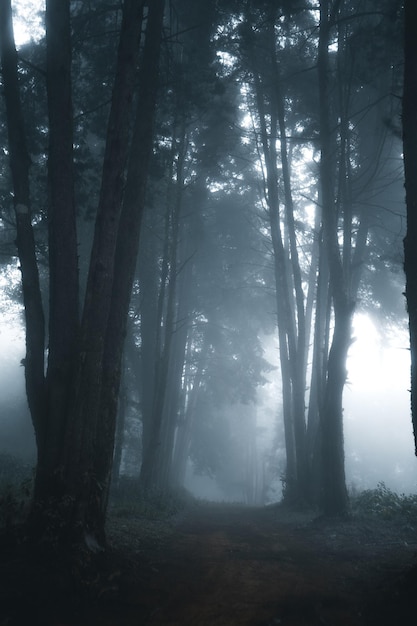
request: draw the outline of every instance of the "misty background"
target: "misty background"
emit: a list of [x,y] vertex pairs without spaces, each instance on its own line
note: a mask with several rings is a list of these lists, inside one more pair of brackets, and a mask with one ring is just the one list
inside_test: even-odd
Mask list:
[[[165,29],[185,33],[180,52],[174,37],[163,76],[138,268],[130,307],[119,415],[116,455],[121,476],[137,476],[143,458],[141,452],[146,411],[144,393],[148,388],[145,339],[158,331],[170,346],[184,331],[183,360],[177,371],[178,406],[192,406],[194,385],[199,393],[190,424],[184,486],[200,498],[263,504],[281,500],[286,463],[282,386],[277,331],[276,272],[268,159],[273,154],[279,193],[277,212],[283,229],[288,266],[295,256],[289,233],[293,227],[299,249],[304,295],[319,282],[320,271],[313,266],[321,206],[317,138],[318,103],[310,97],[315,88],[308,69],[315,61],[316,48],[309,35],[317,25],[317,16],[309,9],[302,18],[292,19],[285,11],[275,19],[284,32],[271,47],[271,63],[263,63],[271,33],[262,17],[271,8],[261,3],[243,17],[233,3],[223,15],[208,11],[204,43],[194,34],[195,6],[185,3],[178,16],[166,18]],[[373,488],[380,482],[400,493],[417,492],[417,461],[414,455],[408,391],[410,363],[402,270],[402,245],[405,212],[396,92],[399,88],[400,38],[395,20],[382,19],[377,12],[343,31],[343,38],[330,42],[329,55],[341,85],[349,73],[356,78],[344,104],[349,109],[339,134],[347,133],[352,153],[345,164],[349,191],[344,188],[341,156],[337,181],[339,205],[353,197],[352,205],[344,210],[351,234],[339,226],[340,246],[349,239],[352,260],[359,245],[359,230],[365,213],[370,223],[365,241],[370,250],[359,263],[365,267],[359,289],[343,399],[346,482],[351,491]],[[0,449],[34,467],[36,462],[35,439],[25,395],[24,380],[25,346],[19,270],[11,249],[10,219],[0,222],[5,253],[0,275]],[[84,290],[97,200],[97,165],[104,155],[103,114],[82,116],[96,105],[96,96],[85,89],[88,73],[97,75],[102,99],[108,96],[107,66],[99,55],[110,47],[103,41],[92,56],[94,67],[88,68],[89,50],[79,38],[73,60],[81,81],[76,85],[77,129],[77,168],[80,277]],[[43,24],[30,2],[16,2],[17,13],[30,15],[29,25],[17,19],[17,44],[36,60],[42,53]],[[36,200],[43,197],[45,155],[43,118],[34,105],[31,111],[38,134],[33,166]],[[271,73],[277,60],[282,74],[285,133],[275,118]],[[178,424],[165,406],[161,409],[168,448],[178,446],[180,428],[187,419],[177,409]],[[26,99],[31,104],[32,89],[42,90],[28,72]],[[308,347],[306,399],[310,391],[312,338]],[[42,213],[37,220],[39,245],[44,249]],[[282,205],[288,206],[288,184],[293,205],[292,224]],[[290,154],[290,181],[285,181],[285,158]],[[175,301],[174,321],[170,320],[170,297]],[[154,357],[163,356],[165,346],[157,345]],[[368,40],[369,28],[374,33],[375,51]],[[349,52],[356,47],[364,53],[361,59]],[[11,201],[5,184],[2,202]],[[47,278],[40,274],[45,299]],[[75,4],[82,24],[82,3]]]
[[[355,321],[355,341],[350,350],[348,365],[348,381],[344,394],[345,417],[346,479],[350,490],[374,489],[381,482],[397,493],[412,494],[417,492],[417,460],[414,454],[412,428],[410,417],[408,381],[410,365],[407,330],[403,326],[380,330],[368,315],[358,314]],[[25,355],[24,336],[19,306],[3,292],[0,337],[0,431],[1,451],[13,456],[32,468],[36,462],[36,451],[34,435],[26,400],[24,385],[24,372],[21,362]],[[285,453],[283,445],[274,453],[278,434],[282,435],[283,425],[279,413],[281,401],[275,370],[267,382],[257,390],[257,405],[251,407],[251,411],[256,415],[258,451],[262,464],[273,457],[271,473],[268,478],[266,502],[271,503],[282,498],[282,475],[285,469]],[[233,485],[229,491],[223,489],[208,475],[195,473],[193,464],[189,461],[185,485],[196,497],[221,501],[241,501],[245,499],[239,486]],[[278,346],[275,338],[263,337],[265,358],[278,368]],[[239,419],[240,406],[231,409],[230,419]]]

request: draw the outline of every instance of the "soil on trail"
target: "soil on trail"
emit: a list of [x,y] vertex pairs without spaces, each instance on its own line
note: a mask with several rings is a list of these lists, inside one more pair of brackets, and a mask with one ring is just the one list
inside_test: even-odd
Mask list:
[[163,526],[147,543],[138,536],[133,544],[134,523],[118,523],[113,519],[109,525],[114,544],[122,551],[129,551],[133,569],[121,584],[122,596],[97,623],[107,626],[118,624],[237,626],[270,626],[280,624],[284,626],[361,626],[373,624],[408,625],[417,623],[417,605],[412,607],[417,590],[416,581],[408,580],[414,574],[417,546],[417,531],[407,523],[380,520],[375,518],[344,520],[315,519],[311,514],[292,512],[281,506],[256,509],[223,505],[199,505],[178,518],[168,532]]
[[[346,520],[315,519],[312,514],[291,512],[281,505],[259,509],[227,505],[197,504],[168,521],[149,520],[119,513],[109,518],[108,531],[114,554],[113,571],[103,584],[98,598],[87,606],[81,605],[60,611],[58,606],[49,612],[40,606],[30,608],[31,619],[25,623],[59,626],[137,626],[143,625],[200,626],[384,626],[406,626],[417,623],[417,578],[416,573],[417,531],[406,521],[385,521],[374,517]],[[19,621],[0,616],[0,626],[12,626]]]

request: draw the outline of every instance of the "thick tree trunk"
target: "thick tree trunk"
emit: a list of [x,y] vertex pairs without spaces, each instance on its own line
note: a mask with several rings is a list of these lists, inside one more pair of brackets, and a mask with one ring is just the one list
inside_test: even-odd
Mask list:
[[405,34],[405,57],[403,107],[403,136],[407,221],[407,232],[404,241],[404,267],[406,278],[406,296],[409,321],[409,326],[411,357],[411,408],[416,456],[417,454],[417,177],[416,172],[417,160],[417,4],[412,0],[405,0],[405,18],[404,22]]
[[48,207],[49,293],[49,340],[47,382],[48,402],[47,421],[44,439],[39,447],[35,486],[35,501],[49,497],[51,487],[55,492],[56,484],[57,470],[62,461],[64,441],[67,424],[71,390],[78,347],[79,325],[78,249],[77,244],[73,167],[73,124],[71,68],[71,42],[70,1],[47,0],[45,13],[47,50],[47,98],[49,121],[48,171]]
[[[61,458],[56,460],[56,469],[61,481],[62,498],[71,503],[65,521],[70,539],[78,540],[84,536],[91,536],[100,542],[104,542],[104,512],[107,501],[107,485],[103,485],[97,466],[97,455],[103,451],[103,438],[109,434],[99,417],[105,358],[105,341],[110,311],[116,241],[122,196],[125,165],[128,151],[132,100],[135,86],[141,27],[142,6],[132,0],[126,0],[123,7],[123,14],[113,95],[108,127],[102,177],[102,183],[82,321],[77,347],[79,351],[73,379],[66,380],[71,392],[68,421],[66,426],[64,446],[61,450]],[[43,478],[36,504],[48,498],[48,484]],[[57,46],[56,34],[51,23],[50,33]],[[107,458],[113,455],[113,439],[107,443],[112,452],[107,454]],[[66,284],[63,278],[59,288],[66,290]],[[59,185],[58,177],[52,184]]]
[[334,192],[334,145],[329,117],[329,108],[331,100],[329,89],[329,56],[328,52],[330,21],[328,0],[322,0],[320,10],[320,29],[318,57],[319,98],[320,114],[320,142],[321,152],[320,171],[323,217],[324,244],[327,252],[330,277],[330,292],[332,296],[334,312],[334,327],[332,345],[330,349],[324,402],[321,408],[321,424],[323,483],[323,509],[326,514],[347,514],[348,498],[345,480],[343,428],[343,392],[346,379],[346,363],[348,350],[351,340],[351,325],[354,308],[354,303],[351,299],[340,253],[338,237],[338,220]]
[[[58,541],[78,541],[84,539],[92,546],[105,542],[104,525],[112,462],[122,346],[129,298],[122,299],[122,309],[115,307],[122,318],[121,322],[114,313],[114,301],[119,298],[119,280],[124,271],[131,277],[130,266],[123,265],[117,253],[117,238],[125,235],[127,227],[122,227],[120,217],[124,187],[124,175],[129,145],[132,101],[136,87],[143,4],[134,0],[125,0],[111,110],[109,119],[100,198],[81,327],[78,333],[78,280],[76,266],[77,253],[72,182],[72,117],[71,106],[69,1],[48,0],[47,5],[48,85],[48,102],[50,117],[49,183],[50,187],[51,336],[48,373],[49,409],[45,417],[48,427],[40,447],[35,489],[34,516],[40,535],[52,507],[60,519],[55,530],[60,534]],[[158,15],[158,24],[147,43],[156,42],[151,64],[145,52],[142,73],[144,94],[155,88],[162,18]],[[147,127],[148,142],[142,149],[150,157],[154,106],[147,101],[141,123]],[[139,177],[143,186],[146,179],[146,158]],[[160,13],[164,10],[162,0],[158,6]],[[126,246],[131,250],[131,242],[126,238]],[[139,229],[132,228],[132,237]],[[156,9],[148,11],[151,17]],[[148,29],[153,20],[149,17]]]
[[142,9],[132,0],[126,0],[124,8],[112,102],[108,125],[99,204],[88,276],[80,337],[81,357],[74,389],[75,394],[66,449],[73,459],[65,458],[65,464],[69,469],[69,480],[78,482],[80,474],[92,476],[95,471],[91,453],[98,433],[107,333],[112,300],[117,236],[121,209],[125,167],[128,153],[132,100],[135,87],[141,25]]
[[335,326],[328,361],[328,369],[324,401],[321,411],[322,473],[323,487],[323,510],[326,515],[346,515],[348,505],[348,497],[345,478],[343,424],[343,392],[347,376],[346,363],[348,350],[351,343],[351,330],[353,309],[344,302],[339,310],[335,311]]
[[[118,232],[111,304],[106,336],[100,406],[100,425],[96,447],[96,471],[99,482],[104,492],[108,494],[110,483],[120,378],[122,354],[131,295],[137,262],[149,167],[152,151],[154,120],[157,98],[159,65],[165,0],[155,0],[149,8],[147,20],[145,45],[139,79],[140,89],[133,132],[131,153],[129,159],[126,186]],[[104,499],[102,505],[103,522],[108,499]]]

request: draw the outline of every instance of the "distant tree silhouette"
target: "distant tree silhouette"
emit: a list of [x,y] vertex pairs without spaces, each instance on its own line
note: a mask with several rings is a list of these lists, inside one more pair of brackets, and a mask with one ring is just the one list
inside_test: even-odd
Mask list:
[[417,170],[417,5],[411,0],[405,0],[404,7],[404,32],[405,36],[404,57],[405,64],[404,71],[403,115],[402,116],[406,199],[407,211],[407,232],[404,241],[404,267],[406,278],[406,296],[409,321],[409,326],[411,357],[411,407],[416,456],[417,454],[417,178],[416,174]]

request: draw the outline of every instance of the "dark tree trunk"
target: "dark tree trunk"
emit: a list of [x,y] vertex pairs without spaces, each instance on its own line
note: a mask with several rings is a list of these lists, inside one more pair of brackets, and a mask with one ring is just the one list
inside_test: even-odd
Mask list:
[[347,376],[346,365],[347,354],[351,341],[351,328],[353,309],[343,302],[339,309],[335,311],[335,324],[328,362],[328,369],[324,401],[321,411],[322,473],[323,487],[323,510],[326,515],[343,515],[347,514],[348,500],[345,477],[344,455],[343,418],[343,392]]
[[[89,535],[104,543],[104,512],[107,501],[107,484],[103,484],[97,463],[97,455],[103,452],[103,438],[108,436],[105,422],[99,414],[106,355],[105,341],[110,313],[116,241],[122,196],[125,165],[128,151],[132,100],[135,86],[141,26],[142,6],[132,0],[125,0],[112,102],[108,126],[100,196],[82,320],[77,347],[78,353],[73,376],[66,380],[71,392],[64,444],[59,460],[57,457],[55,474],[60,477],[62,498],[69,498],[72,503],[66,517],[69,536],[75,539]],[[48,482],[40,475],[38,495],[35,504],[48,499]],[[108,438],[106,459],[112,456],[114,441]],[[55,31],[51,23],[50,30],[52,42],[59,46]],[[63,277],[57,289],[67,289]],[[59,177],[50,180],[52,185],[59,186]],[[60,229],[57,221],[55,228]]]
[[[266,42],[265,46],[266,58],[259,59],[259,51],[250,28],[247,30],[245,44],[249,47],[251,68],[254,80],[254,88],[260,127],[260,140],[265,161],[265,183],[273,249],[277,304],[277,321],[279,338],[287,462],[286,498],[304,500],[308,497],[308,483],[306,453],[306,426],[305,403],[307,356],[308,347],[305,302],[297,246],[291,183],[289,152],[287,142],[285,103],[277,50],[275,27],[277,20],[277,9],[271,6],[267,8],[268,22],[265,34]],[[282,170],[284,220],[281,226],[278,169],[280,163]],[[275,140],[280,137],[280,160],[279,162]],[[248,10],[248,23],[252,17]]]
[[143,451],[143,457],[140,480],[143,491],[148,491],[153,488],[160,487],[161,475],[163,464],[163,450],[162,441],[164,420],[168,406],[167,400],[169,389],[170,368],[172,356],[173,336],[177,315],[177,252],[179,217],[180,205],[176,205],[172,213],[172,229],[170,233],[171,247],[168,265],[170,269],[166,298],[166,307],[161,350],[158,349],[155,376],[154,396],[152,407],[152,413],[148,446]]
[[[159,63],[165,0],[155,0],[149,8],[147,20],[145,45],[139,79],[140,89],[133,132],[132,145],[128,166],[126,186],[118,232],[111,304],[106,337],[100,407],[100,425],[96,449],[96,470],[98,479],[104,492],[108,494],[110,482],[120,379],[122,355],[131,295],[137,262],[149,164],[152,153],[153,131],[158,84]],[[107,502],[102,508],[103,522]]]
[[[163,441],[164,436],[169,432],[173,433],[173,425],[169,423],[169,416],[173,416],[169,402],[169,393],[175,393],[171,387],[175,373],[169,371],[172,366],[179,366],[175,362],[175,344],[174,335],[178,321],[178,286],[180,222],[182,205],[184,166],[186,154],[186,131],[184,122],[181,126],[178,142],[173,137],[172,156],[177,155],[177,159],[175,175],[175,185],[171,184],[172,174],[169,181],[168,190],[164,254],[158,308],[159,313],[158,318],[162,322],[162,311],[165,310],[165,317],[163,325],[159,330],[159,339],[156,346],[156,360],[154,394],[151,421],[147,446],[143,451],[143,458],[140,479],[142,490],[147,491],[156,487],[162,488],[166,486],[163,478],[165,462],[170,463],[162,456],[168,453]],[[185,342],[181,351],[185,351]]]
[[186,393],[183,385],[184,369],[186,365],[187,347],[190,325],[189,294],[192,272],[192,262],[191,257],[186,258],[186,251],[188,250],[186,229],[183,227],[179,236],[179,260],[177,269],[178,277],[177,296],[178,302],[172,346],[171,362],[169,370],[169,393],[165,416],[162,465],[163,469],[161,488],[166,489],[173,486],[181,486],[176,483],[175,472],[175,441],[178,434],[179,424],[184,422],[186,418],[184,412],[185,408],[182,399]]
[[[152,396],[147,390],[146,397],[146,412],[143,417],[142,460],[140,475],[140,482],[142,490],[146,492],[151,488],[156,486],[157,480],[157,470],[159,463],[159,455],[160,437],[165,399],[165,386],[161,385],[167,371],[163,360],[164,356],[169,354],[168,347],[164,341],[170,341],[172,329],[168,329],[167,314],[168,309],[167,302],[167,294],[169,287],[170,264],[171,218],[171,209],[170,204],[171,198],[174,158],[175,152],[174,148],[175,140],[173,137],[172,141],[170,166],[169,171],[164,222],[164,235],[159,282],[159,288],[155,288],[156,302],[155,312],[154,341],[153,347],[147,339],[144,346],[154,350],[152,357],[147,364],[142,365],[153,369],[148,376],[152,386]],[[149,325],[141,326],[142,335],[147,332]]]
[[301,271],[298,254],[291,185],[290,170],[286,137],[285,113],[283,98],[279,84],[278,67],[275,62],[277,72],[276,81],[276,106],[278,114],[280,144],[281,148],[281,159],[284,190],[286,226],[288,232],[290,252],[290,262],[286,263],[289,275],[288,284],[293,284],[294,296],[294,308],[296,312],[296,326],[293,330],[294,336],[293,343],[294,347],[290,357],[294,433],[299,495],[305,500],[308,496],[308,484],[306,446],[306,417],[305,402],[308,341],[306,323],[305,301],[302,285]]
[[125,440],[124,433],[126,422],[128,403],[128,389],[126,381],[125,382],[127,367],[127,358],[125,353],[122,365],[121,372],[121,378],[119,395],[118,400],[118,404],[117,417],[115,431],[114,450],[112,466],[112,484],[115,489],[118,487],[120,478],[123,453],[123,448]]
[[308,406],[307,451],[307,459],[309,475],[309,501],[316,506],[320,505],[322,497],[322,452],[320,418],[325,389],[328,360],[331,305],[329,293],[329,274],[327,256],[324,248],[322,230],[319,225],[321,221],[321,212],[320,217],[316,216],[316,227],[318,243],[318,264],[316,298],[311,375],[310,390]]
[[[292,269],[284,244],[281,230],[278,189],[277,158],[275,143],[272,138],[278,136],[278,104],[269,113],[271,121],[270,140],[268,140],[265,105],[260,76],[254,71],[255,90],[261,130],[261,138],[267,176],[266,177],[267,199],[274,257],[274,270],[276,289],[277,321],[280,351],[280,359],[283,395],[283,406],[287,461],[285,497],[290,501],[303,499],[307,496],[305,404],[305,375],[304,364],[306,360],[304,352],[305,346],[304,308],[298,290],[298,271],[297,254],[293,260]],[[286,173],[286,182],[287,216],[293,217],[289,185],[289,169]],[[296,307],[300,318],[300,335],[298,335],[295,314]],[[296,304],[293,301],[292,279],[296,284]],[[283,113],[281,109],[281,130],[284,126]],[[295,278],[291,272],[296,269]]]
[[403,122],[403,139],[407,217],[407,232],[404,241],[404,267],[406,278],[406,295],[409,324],[411,359],[411,408],[416,456],[417,454],[417,177],[416,173],[417,161],[417,4],[412,0],[405,0],[405,18],[404,22],[405,34],[405,56],[404,79],[403,110],[402,118]]
[[[152,408],[154,395],[157,348],[159,327],[158,310],[158,275],[159,271],[157,260],[157,237],[152,231],[150,220],[146,219],[146,237],[141,241],[138,265],[138,276],[140,288],[140,330],[141,338],[140,361],[141,376],[139,382],[139,388],[142,410],[142,440],[141,445],[142,451],[148,448],[152,423]],[[149,210],[146,217],[150,216]]]
[[46,0],[47,80],[47,99],[49,120],[48,174],[49,324],[49,343],[47,376],[48,412],[44,439],[39,447],[35,489],[35,500],[50,496],[49,489],[55,490],[54,479],[61,462],[70,401],[71,388],[78,347],[79,327],[78,253],[77,244],[73,170],[73,124],[71,68],[71,42],[70,1]]
[[348,499],[345,478],[343,428],[343,392],[346,379],[346,364],[348,349],[351,342],[351,325],[354,308],[354,303],[351,299],[340,253],[338,238],[338,219],[334,193],[334,144],[331,130],[329,109],[331,101],[329,90],[329,57],[328,50],[330,30],[329,4],[328,0],[322,0],[320,8],[320,31],[318,55],[319,98],[320,114],[320,144],[321,150],[320,173],[323,211],[323,221],[324,243],[327,252],[330,278],[330,292],[332,297],[335,323],[327,367],[327,378],[323,404],[320,415],[321,423],[323,486],[323,508],[325,513],[343,515],[347,513]]
[[79,473],[76,467],[83,467],[83,473],[90,474],[94,471],[91,456],[92,444],[97,434],[100,409],[108,325],[112,301],[112,292],[115,269],[115,257],[117,237],[121,209],[125,167],[128,153],[132,100],[137,78],[136,71],[139,47],[142,11],[132,0],[125,1],[112,103],[108,125],[99,204],[86,289],[80,337],[81,360],[78,368],[67,449],[72,454],[73,480]]
[[[274,28],[269,28],[272,70],[275,84],[273,103],[277,113],[280,143],[280,152],[284,193],[286,230],[288,234],[290,261],[287,265],[288,272],[290,276],[288,283],[293,285],[294,299],[293,307],[296,312],[294,324],[294,351],[291,357],[291,370],[293,405],[293,416],[298,478],[300,493],[306,499],[308,492],[306,445],[306,417],[305,402],[306,380],[307,357],[309,341],[306,323],[305,296],[303,291],[301,270],[299,260],[294,214],[294,207],[291,180],[290,161],[288,153],[287,134],[284,98],[282,90],[280,71],[277,56]],[[276,11],[272,9],[273,20],[271,24],[276,24]]]
[[35,247],[35,242],[31,219],[29,176],[30,159],[27,149],[18,78],[18,62],[13,33],[11,0],[0,0],[0,54],[4,97],[5,101],[9,151],[12,177],[17,238],[16,242],[21,271],[23,299],[25,312],[26,339],[25,376],[28,402],[35,430],[38,446],[43,441],[46,409],[46,392],[44,372],[45,337],[45,324]]
[[[198,396],[207,363],[209,348],[209,342],[205,339],[201,350],[195,372],[192,376],[190,372],[185,376],[188,389],[187,391],[185,409],[183,413],[183,418],[177,426],[176,438],[173,459],[173,468],[171,480],[174,487],[179,487],[183,486],[185,480],[187,463],[191,441],[192,431],[198,400]],[[187,349],[189,362],[191,360],[190,349],[190,344]],[[190,363],[188,363],[188,369],[190,369]]]
[[[55,533],[57,543],[78,541],[93,537],[90,547],[104,540],[104,523],[112,463],[122,347],[138,244],[141,213],[135,207],[143,207],[147,167],[152,147],[152,124],[154,112],[164,0],[154,1],[148,12],[146,39],[141,72],[141,92],[134,138],[136,153],[132,151],[125,205],[122,210],[126,162],[129,150],[132,101],[136,89],[143,2],[125,0],[111,110],[109,118],[100,198],[82,321],[79,329],[78,275],[73,182],[71,79],[71,53],[69,0],[46,0],[47,76],[49,123],[49,166],[50,337],[46,395],[44,391],[43,366],[44,340],[43,319],[29,206],[28,164],[18,90],[16,58],[10,19],[10,3],[2,0],[1,49],[10,139],[11,162],[15,188],[19,254],[21,258],[23,286],[27,320],[27,339],[28,355],[26,366],[28,396],[38,443],[38,461],[32,522],[38,539],[44,532]],[[56,528],[50,527],[53,519],[57,521]]]

